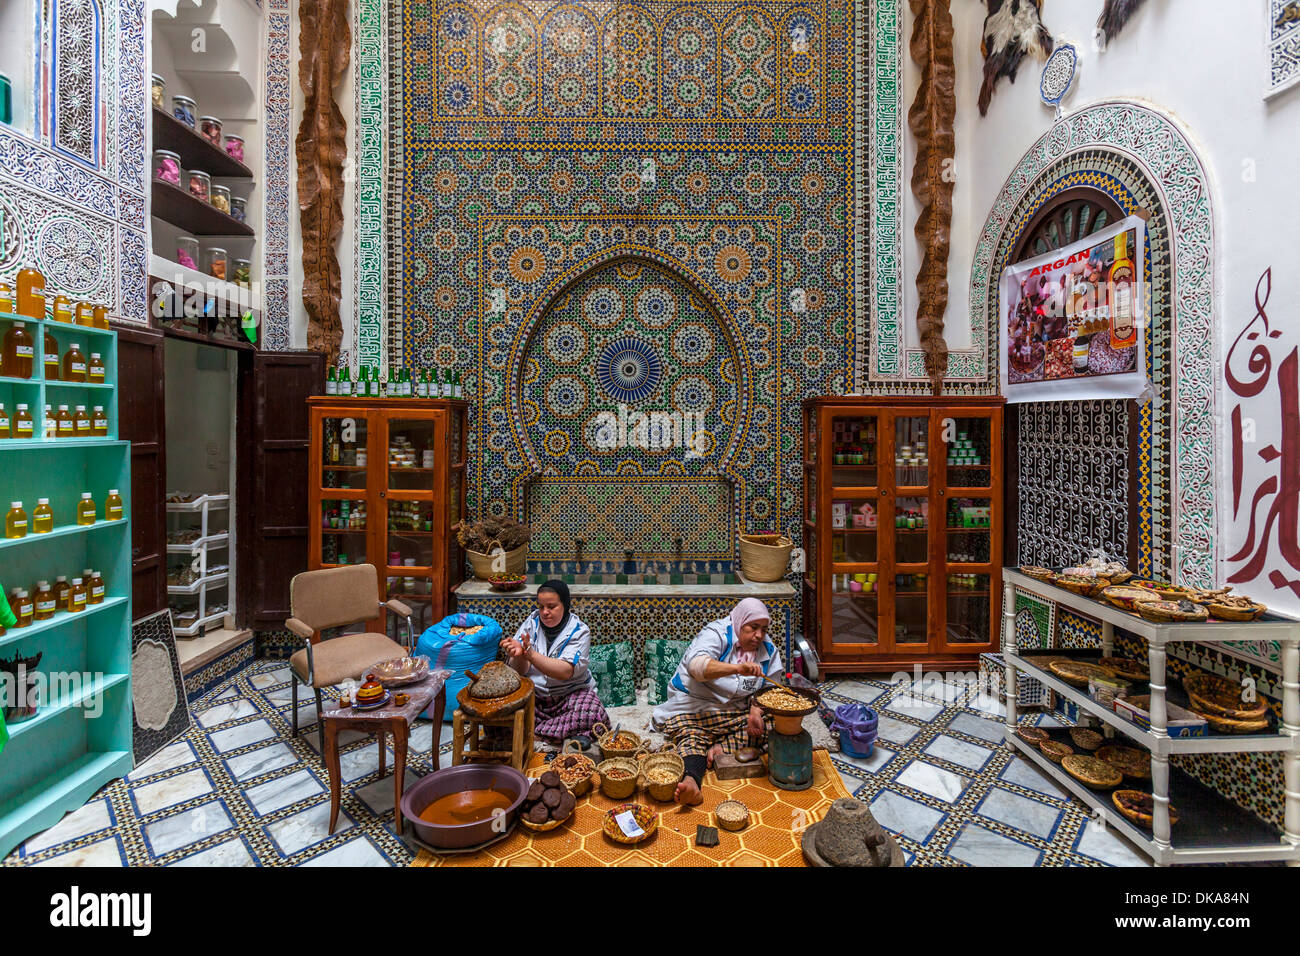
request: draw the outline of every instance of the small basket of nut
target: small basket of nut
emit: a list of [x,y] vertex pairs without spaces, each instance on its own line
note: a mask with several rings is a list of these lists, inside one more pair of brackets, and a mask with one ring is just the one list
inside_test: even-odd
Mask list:
[[596,767],[601,779],[600,787],[603,794],[612,800],[625,800],[635,792],[639,783],[640,768],[636,760],[629,757],[615,757],[603,761]]
[[642,763],[642,770],[646,783],[646,790],[652,798],[661,802],[673,801],[678,783],[682,780],[685,770],[684,761],[673,744],[668,744],[658,752],[645,757]]
[[574,740],[567,740],[563,746],[561,752],[551,763],[551,767],[560,777],[563,784],[577,797],[581,797],[591,790],[596,769],[596,764],[591,758],[582,753],[580,745]]
[[608,760],[612,758],[631,758],[641,749],[645,742],[641,736],[633,732],[619,729],[611,730],[602,723],[596,723],[593,728],[593,733],[597,735],[597,744],[600,750],[602,760]]

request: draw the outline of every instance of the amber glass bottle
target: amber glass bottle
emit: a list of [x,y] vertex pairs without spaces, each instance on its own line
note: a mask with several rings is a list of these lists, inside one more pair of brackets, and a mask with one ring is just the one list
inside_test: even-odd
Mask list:
[[56,578],[53,590],[57,608],[64,609],[66,605],[67,594],[70,589],[66,576],[61,575]]
[[92,437],[106,437],[108,433],[108,418],[103,406],[95,406],[94,411],[91,417],[92,421],[92,426],[91,433]]
[[92,437],[92,420],[84,405],[77,405],[74,415],[74,434],[76,438],[81,439]]
[[30,266],[19,271],[17,278],[17,291],[16,312],[36,320],[42,320],[46,317],[45,279],[42,273]]
[[34,436],[34,421],[26,403],[20,403],[11,421],[10,435],[14,439],[31,440]]
[[44,534],[53,531],[53,512],[49,504],[49,498],[40,498],[32,516],[32,533],[37,534]]
[[58,381],[60,378],[61,362],[58,343],[55,337],[47,328],[44,333],[43,339],[44,343],[44,356],[43,360],[44,368],[44,376],[47,381]]
[[75,437],[75,422],[73,417],[69,410],[67,405],[60,405],[56,417],[56,437],[62,439]]
[[91,605],[96,605],[102,603],[105,598],[106,587],[103,579],[99,572],[93,570],[88,572],[87,583],[87,602]]
[[80,350],[80,344],[73,343],[63,358],[61,373],[61,380],[69,382],[86,382],[86,357]]
[[112,521],[122,520],[124,510],[124,504],[118,489],[110,489],[106,502],[105,511],[105,520]]
[[2,348],[3,352],[0,362],[0,374],[13,378],[30,379],[34,360],[34,340],[25,322],[15,321],[4,335]]
[[77,507],[77,525],[93,525],[96,520],[97,509],[90,492],[84,492],[82,495]]
[[22,501],[13,501],[5,519],[5,537],[9,539],[21,538],[26,536],[28,531],[28,517],[22,506]]
[[101,358],[100,353],[92,353],[87,368],[87,381],[96,384],[103,384],[106,380],[106,370],[105,365]]
[[81,577],[74,577],[70,587],[66,594],[66,605],[65,610],[74,613],[80,612],[85,610],[87,599],[87,590]]
[[39,621],[47,620],[53,617],[56,610],[56,602],[54,593],[47,581],[37,581],[37,588],[34,600],[34,620]]

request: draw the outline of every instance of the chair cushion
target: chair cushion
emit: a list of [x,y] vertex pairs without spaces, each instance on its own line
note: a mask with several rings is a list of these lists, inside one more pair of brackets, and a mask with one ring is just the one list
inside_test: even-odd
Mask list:
[[[317,688],[334,685],[348,679],[360,679],[370,667],[378,662],[407,656],[406,649],[382,633],[362,633],[342,636],[319,642],[313,648],[314,674],[311,686]],[[308,661],[305,647],[291,655],[290,664],[295,673],[303,682],[307,681]]]

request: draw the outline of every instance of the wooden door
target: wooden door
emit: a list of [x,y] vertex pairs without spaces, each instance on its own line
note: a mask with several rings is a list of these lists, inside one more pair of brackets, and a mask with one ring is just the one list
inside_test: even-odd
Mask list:
[[164,355],[164,336],[159,332],[143,327],[115,325],[118,336],[118,431],[120,439],[131,441],[132,609],[137,620],[167,608],[166,575],[166,517],[164,501],[166,493]]
[[308,499],[302,492],[308,485],[308,452],[312,440],[307,398],[324,390],[324,358],[315,352],[259,352],[242,356],[240,370],[238,440],[239,477],[237,486],[238,534],[236,559],[242,594],[238,612],[241,625],[257,629],[281,628],[290,613],[290,583],[294,575],[309,568]]

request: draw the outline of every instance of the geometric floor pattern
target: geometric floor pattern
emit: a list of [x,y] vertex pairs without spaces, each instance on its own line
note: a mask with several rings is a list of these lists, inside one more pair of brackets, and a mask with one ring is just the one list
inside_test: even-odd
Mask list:
[[[9,854],[2,865],[177,866],[405,866],[414,856],[394,833],[390,749],[385,777],[378,775],[378,748],[373,739],[347,733],[341,735],[343,798],[335,834],[327,835],[329,787],[312,732],[290,739],[290,675],[284,661],[258,660],[232,675],[191,705],[195,725],[123,780],[108,784],[84,806]],[[1148,860],[1106,829],[1034,767],[1001,746],[1000,703],[973,696],[976,692],[958,685],[936,685],[919,696],[872,678],[829,680],[822,688],[832,704],[858,700],[878,710],[880,738],[869,760],[831,755],[848,791],[871,806],[876,818],[897,836],[909,866],[1142,866]],[[407,783],[429,771],[434,725],[421,719],[411,731]],[[315,729],[315,704],[299,697],[299,727]],[[449,765],[450,724],[438,733],[443,767]],[[1027,722],[1052,722],[1049,715],[1030,714]]]

